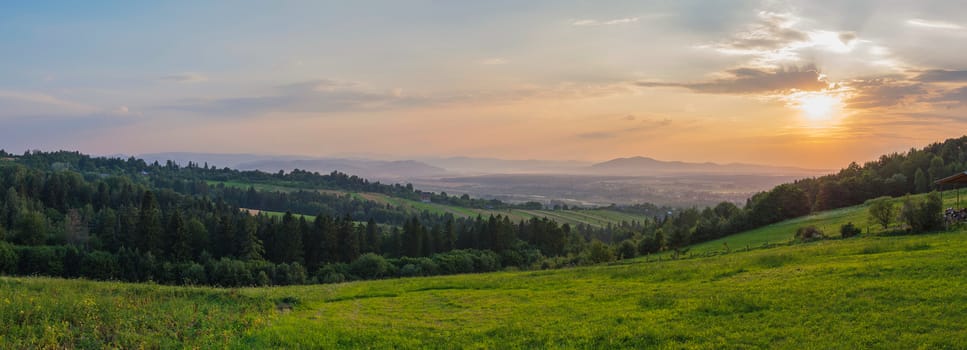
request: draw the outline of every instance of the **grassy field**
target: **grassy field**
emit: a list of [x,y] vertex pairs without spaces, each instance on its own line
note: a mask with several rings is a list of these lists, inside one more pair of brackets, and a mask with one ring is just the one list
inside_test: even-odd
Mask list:
[[[409,212],[414,214],[426,211],[437,215],[449,214],[459,217],[475,217],[479,215],[486,218],[492,215],[500,215],[509,217],[513,221],[528,220],[534,217],[541,218],[547,217],[562,224],[566,223],[571,225],[584,224],[596,227],[603,227],[609,224],[617,224],[623,221],[641,221],[651,218],[646,216],[626,213],[603,209],[555,211],[551,210],[530,210],[510,209],[498,210],[467,208],[436,203],[428,203],[376,193],[367,193],[345,192],[326,190],[316,190],[321,192],[351,196],[358,199],[372,201],[382,204],[389,204],[396,207],[400,207]],[[292,187],[234,182],[227,182],[209,181],[209,185],[223,185],[228,187],[245,188],[253,187],[259,190],[289,192],[299,190]],[[282,213],[265,211],[269,215],[282,215]]]
[[[867,348],[924,349],[961,348],[967,343],[967,230],[908,236],[879,236],[875,227],[871,235],[749,250],[765,243],[788,243],[796,228],[812,224],[832,232],[847,221],[866,228],[867,207],[860,205],[796,219],[694,246],[692,251],[719,250],[718,255],[677,260],[639,259],[612,264],[558,270],[509,272],[355,282],[326,285],[229,289],[166,286],[27,277],[0,277],[0,349],[41,348],[598,348],[718,349],[723,348],[808,348],[823,349]],[[720,251],[725,240],[735,249],[726,255]],[[947,206],[953,205],[952,196],[945,196]]]
[[[840,227],[844,224],[851,223],[862,229],[864,234],[882,234],[885,230],[878,224],[870,222],[867,204],[855,206],[822,212],[795,219],[789,220],[748,231],[691,246],[691,253],[700,253],[714,251],[724,251],[727,244],[730,249],[756,248],[765,245],[786,243],[792,240],[792,235],[798,228],[812,224],[830,236],[838,236]],[[956,191],[945,191],[943,195],[944,208],[951,207],[958,207]],[[967,204],[967,197],[963,197],[960,206]],[[901,198],[895,198],[896,206],[900,206]],[[922,198],[926,195],[916,195],[915,198]]]
[[0,278],[0,349],[123,348],[239,348],[245,345],[240,342],[253,336],[256,330],[264,328],[275,314],[274,303],[263,296],[246,295],[237,290],[166,286],[42,278]]
[[194,347],[199,348],[627,348],[898,348],[958,348],[967,343],[967,231],[912,236],[870,237],[813,242],[692,259],[639,262],[545,271],[513,272],[358,282],[329,285],[231,289],[176,287],[37,278],[0,278],[0,348]]

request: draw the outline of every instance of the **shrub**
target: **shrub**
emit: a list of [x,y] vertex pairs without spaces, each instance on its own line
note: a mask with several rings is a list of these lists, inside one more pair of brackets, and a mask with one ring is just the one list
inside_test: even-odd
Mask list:
[[41,275],[59,277],[64,275],[64,267],[63,265],[65,252],[63,247],[45,246],[19,246],[15,248],[18,258],[18,273],[24,275]]
[[494,252],[490,250],[470,250],[473,254],[475,272],[490,272],[500,270],[500,261],[498,255]]
[[0,274],[14,274],[16,271],[18,259],[17,254],[12,245],[6,242],[0,241]]
[[365,253],[350,264],[350,273],[362,279],[367,279],[380,278],[386,276],[390,265],[383,257],[374,253]]
[[841,237],[846,238],[853,237],[859,235],[862,231],[861,229],[855,226],[851,221],[846,224],[842,225],[840,229]]
[[617,253],[619,259],[629,259],[633,258],[637,256],[637,248],[633,241],[629,240],[624,240],[618,245],[616,253]]
[[252,284],[252,277],[247,268],[244,262],[227,258],[223,258],[212,263],[211,270],[207,273],[210,279],[210,283],[218,286],[227,287],[232,287],[243,286]]
[[400,268],[399,275],[402,277],[414,277],[422,275],[422,271],[418,265],[410,263],[404,265]]
[[640,255],[644,255],[651,254],[659,252],[661,248],[660,236],[656,236],[646,237],[640,240],[638,244],[638,251]]
[[181,277],[181,283],[187,285],[204,284],[208,283],[208,281],[205,270],[204,266],[197,263],[188,263],[185,268],[182,272]]
[[942,204],[942,200],[939,193],[935,191],[927,195],[925,199],[921,200],[917,200],[910,196],[904,197],[900,212],[901,219],[909,226],[910,230],[916,233],[925,232],[939,229],[943,227]]
[[[400,275],[409,277],[414,276],[430,276],[439,274],[439,267],[432,259],[424,257],[417,258],[403,257],[399,261],[402,267],[400,269]],[[407,268],[407,265],[414,265],[411,267]],[[492,258],[496,260],[496,255]]]
[[448,252],[434,255],[433,258],[437,263],[442,273],[448,274],[471,273],[475,271],[475,260],[473,256],[464,251],[458,250]]
[[112,254],[102,251],[95,251],[84,255],[80,268],[80,274],[86,278],[102,280],[108,280],[117,278],[118,268],[118,262],[116,257]]
[[884,196],[868,201],[869,205],[868,211],[871,220],[880,224],[885,230],[892,223],[896,214],[896,209],[891,198]]
[[613,261],[614,259],[614,255],[610,247],[606,245],[602,242],[595,239],[591,243],[588,247],[586,253],[586,259],[588,263],[599,263]]
[[808,241],[819,240],[825,238],[825,234],[821,230],[811,224],[810,226],[800,227],[797,231],[795,235],[795,239],[802,241]]
[[323,283],[340,283],[346,281],[349,273],[349,265],[342,263],[336,263],[334,264],[327,264],[321,267],[316,273],[316,279]]

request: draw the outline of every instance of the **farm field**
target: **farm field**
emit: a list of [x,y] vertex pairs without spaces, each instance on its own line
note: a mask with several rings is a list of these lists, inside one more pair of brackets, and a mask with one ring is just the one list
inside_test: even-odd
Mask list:
[[963,230],[925,235],[839,239],[738,252],[711,257],[617,264],[557,270],[513,272],[383,280],[326,285],[229,289],[161,286],[42,278],[0,278],[0,320],[6,327],[0,330],[0,344],[5,348],[195,347],[264,348],[682,348],[955,348],[967,342],[967,232]]
[[[456,217],[475,217],[479,215],[486,218],[492,215],[501,215],[509,217],[513,222],[530,219],[535,217],[542,218],[546,217],[562,224],[566,223],[572,225],[583,224],[598,228],[627,221],[640,221],[651,218],[645,216],[604,209],[574,210],[562,210],[480,209],[470,208],[434,203],[428,203],[376,193],[363,193],[328,190],[315,190],[321,192],[351,196],[355,198],[404,208],[411,213],[419,213],[425,211],[435,214],[450,214]],[[287,192],[298,191],[298,188],[284,186],[260,184],[252,184],[236,182],[227,182],[209,181],[209,185],[223,185],[228,187],[245,188],[253,187],[258,190]],[[283,215],[277,212],[263,211],[270,215]]]

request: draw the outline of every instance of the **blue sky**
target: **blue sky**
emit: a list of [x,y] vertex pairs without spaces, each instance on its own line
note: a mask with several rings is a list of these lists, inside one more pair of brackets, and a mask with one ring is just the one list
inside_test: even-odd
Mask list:
[[0,5],[0,148],[18,152],[27,149],[73,149],[100,154],[187,151],[325,155],[366,155],[387,158],[450,155],[598,160],[631,155],[698,161],[735,161],[831,167],[955,135],[950,130],[963,130],[967,78],[962,78],[967,7],[956,2],[860,1],[608,1],[352,1],[98,2],[36,2]]

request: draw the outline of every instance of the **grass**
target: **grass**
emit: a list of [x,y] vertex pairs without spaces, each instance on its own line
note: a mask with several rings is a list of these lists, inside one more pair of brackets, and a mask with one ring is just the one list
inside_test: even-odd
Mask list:
[[[479,215],[486,218],[492,215],[500,215],[509,217],[513,222],[535,218],[548,218],[556,221],[561,224],[566,223],[572,225],[583,224],[598,228],[607,226],[609,224],[618,224],[624,221],[643,221],[651,218],[647,216],[620,212],[605,209],[556,211],[548,210],[494,209],[484,209],[468,208],[437,203],[429,203],[391,196],[379,193],[367,193],[347,192],[331,190],[314,190],[326,193],[351,196],[356,199],[371,201],[402,208],[411,214],[417,214],[425,211],[437,215],[451,214],[456,217],[474,218]],[[275,192],[287,192],[298,191],[296,187],[251,183],[215,181],[207,181],[210,186],[222,185],[229,187],[245,189],[253,187],[257,190]],[[262,211],[267,214],[281,216],[281,212]],[[313,213],[301,213],[309,215]]]
[[[691,246],[691,252],[695,254],[724,251],[726,246],[731,250],[751,248],[756,248],[773,244],[783,244],[791,241],[796,230],[802,226],[813,225],[822,230],[827,236],[839,237],[839,230],[842,225],[850,222],[862,229],[863,233],[869,235],[881,234],[897,229],[893,227],[886,230],[878,224],[870,222],[868,212],[868,204],[854,206],[821,212],[803,217],[785,221]],[[957,206],[956,190],[943,192],[944,208]],[[901,198],[895,198],[897,209],[900,205]],[[913,197],[922,197],[926,195],[916,195]],[[960,206],[967,204],[967,202],[961,202]]]
[[271,315],[271,300],[241,294],[233,290],[193,287],[176,287],[33,277],[29,278],[0,278],[0,344],[1,349],[56,348],[213,348],[242,347],[240,341],[256,329],[265,327]]
[[954,348],[967,342],[967,239],[965,232],[919,236],[877,237],[820,242],[697,259],[533,272],[502,273],[348,283],[334,286],[281,288],[249,291],[272,298],[286,293],[300,295],[304,303],[292,313],[254,334],[252,343],[266,347],[529,348]]
[[[161,286],[42,278],[0,278],[0,348],[421,348],[656,348],[679,349],[764,348],[841,349],[854,348],[960,348],[967,343],[967,229],[911,236],[868,236],[789,245],[679,260],[638,261],[558,270],[509,272],[371,281],[324,285],[230,289]],[[857,206],[794,220],[730,237],[731,242],[760,239],[788,241],[796,227],[803,225],[833,225],[865,216],[864,206]]]
[[103,347],[366,348],[826,348],[955,348],[967,343],[967,231],[913,236],[871,237],[818,242],[684,260],[608,265],[548,271],[510,272],[268,288],[223,289],[161,286],[37,278],[0,278],[0,318],[7,327],[0,329],[0,347],[15,348]]

